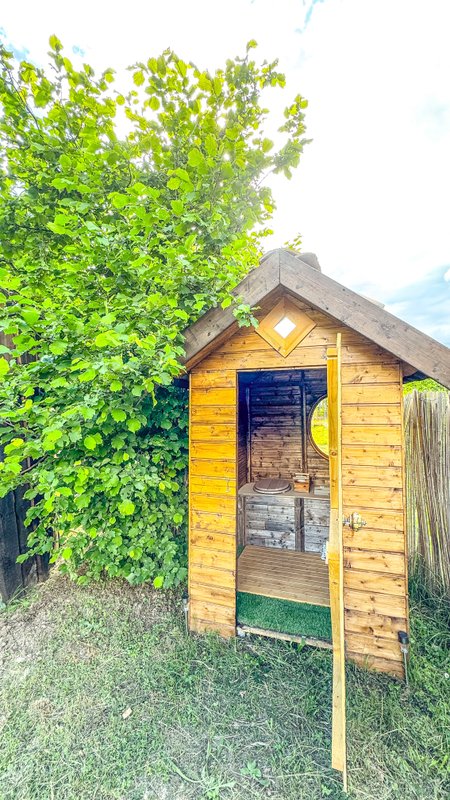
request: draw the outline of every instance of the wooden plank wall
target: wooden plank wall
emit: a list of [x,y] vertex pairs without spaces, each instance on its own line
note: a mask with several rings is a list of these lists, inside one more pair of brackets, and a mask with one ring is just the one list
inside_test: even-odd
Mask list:
[[[228,537],[234,538],[235,485],[224,491],[223,482],[236,480],[236,370],[246,370],[326,367],[326,346],[335,344],[338,331],[342,336],[342,433],[344,514],[360,511],[368,525],[356,533],[344,528],[344,592],[346,645],[347,655],[360,662],[367,662],[377,669],[399,675],[403,672],[397,637],[398,630],[407,628],[407,577],[405,541],[402,438],[402,365],[386,351],[317,310],[299,302],[300,307],[316,322],[316,326],[297,348],[284,359],[253,330],[241,329],[195,367],[192,374],[191,421],[191,558],[190,579],[192,628],[200,630],[215,627],[226,634],[234,628],[235,550]],[[205,532],[214,535],[205,540]]]
[[361,363],[347,362],[342,365],[342,438],[343,506],[344,517],[358,510],[368,525],[356,532],[344,526],[344,600],[347,655],[361,663],[368,661],[377,669],[402,676],[403,672],[397,635],[398,631],[407,629],[407,563],[405,555],[405,538],[402,406],[402,382],[401,365],[386,353],[379,353],[377,348],[365,346],[363,350],[355,346],[351,354],[365,360]]
[[236,425],[237,389],[236,372],[232,370],[203,371],[199,369],[190,375],[189,528],[189,622],[191,630],[199,632],[214,630],[227,638],[235,634],[236,562]]

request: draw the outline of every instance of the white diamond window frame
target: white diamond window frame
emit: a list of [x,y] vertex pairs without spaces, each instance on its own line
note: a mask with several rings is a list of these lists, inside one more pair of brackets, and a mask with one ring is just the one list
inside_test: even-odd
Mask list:
[[274,327],[275,332],[279,334],[285,340],[289,334],[296,328],[296,324],[287,316],[284,316]]
[[[260,321],[256,331],[260,336],[282,356],[286,358],[293,349],[316,327],[316,323],[304,312],[298,307],[294,301],[287,297],[283,297],[265,317]],[[286,336],[282,336],[275,328],[287,318],[294,326]]]

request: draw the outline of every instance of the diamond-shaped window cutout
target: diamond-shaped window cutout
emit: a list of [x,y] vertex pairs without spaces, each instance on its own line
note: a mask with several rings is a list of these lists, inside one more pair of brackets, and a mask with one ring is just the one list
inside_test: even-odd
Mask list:
[[296,324],[287,316],[285,316],[274,326],[274,330],[284,339],[296,328]]

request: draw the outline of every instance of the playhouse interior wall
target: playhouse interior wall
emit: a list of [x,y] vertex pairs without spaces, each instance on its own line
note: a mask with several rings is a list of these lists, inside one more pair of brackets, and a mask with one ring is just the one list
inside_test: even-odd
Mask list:
[[[356,532],[344,526],[344,591],[345,641],[347,657],[386,672],[402,675],[402,664],[397,635],[398,630],[407,629],[407,569],[405,551],[403,443],[402,422],[402,364],[389,353],[320,311],[303,303],[298,303],[317,325],[285,359],[251,329],[242,328],[223,340],[192,368],[190,373],[189,564],[190,628],[195,631],[216,630],[224,636],[236,635],[237,490],[243,478],[246,459],[242,445],[245,432],[238,431],[239,373],[247,371],[326,369],[327,345],[335,345],[337,332],[342,335],[342,487],[344,516],[356,511],[366,520],[366,527]],[[262,451],[254,465],[256,471],[266,469]],[[275,302],[276,297],[268,297],[266,305]]]
[[[239,374],[238,437],[238,488],[245,484],[265,478],[284,478],[291,480],[296,472],[308,472],[315,493],[329,497],[329,474],[328,459],[318,453],[311,441],[309,433],[309,420],[313,405],[327,393],[326,369],[251,372]],[[279,494],[247,498],[245,504],[245,520],[241,520],[239,545],[247,544],[319,553],[329,533],[329,504],[321,500],[291,498]]]

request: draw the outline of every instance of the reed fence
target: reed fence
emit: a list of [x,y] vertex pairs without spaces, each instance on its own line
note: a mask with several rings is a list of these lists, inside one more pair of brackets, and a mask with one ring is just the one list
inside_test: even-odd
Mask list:
[[405,447],[407,530],[411,574],[419,571],[427,589],[435,593],[450,595],[450,392],[419,392],[415,390],[404,397]]

